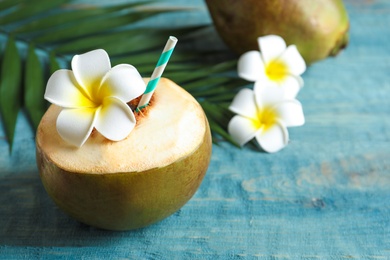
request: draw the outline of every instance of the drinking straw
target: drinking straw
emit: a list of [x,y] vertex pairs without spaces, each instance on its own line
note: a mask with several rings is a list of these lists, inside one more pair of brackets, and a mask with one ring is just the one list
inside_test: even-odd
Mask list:
[[166,44],[153,72],[149,82],[148,83],[145,91],[141,98],[141,99],[137,107],[136,111],[140,111],[144,107],[148,106],[150,100],[159,81],[172,53],[177,42],[178,41],[176,37],[172,36],[170,36]]

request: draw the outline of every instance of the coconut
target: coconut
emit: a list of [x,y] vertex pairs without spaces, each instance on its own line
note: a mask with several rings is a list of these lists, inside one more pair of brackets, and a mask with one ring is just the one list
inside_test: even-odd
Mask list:
[[309,64],[324,59],[329,56],[334,56],[347,46],[349,39],[349,20],[348,15],[342,0],[238,0],[206,0],[207,5],[215,26],[220,36],[231,49],[239,54],[252,50],[258,50],[257,38],[262,36],[271,35],[279,35],[285,40],[288,45],[295,44],[308,65]]
[[95,129],[83,146],[79,148],[70,145],[61,138],[56,129],[56,120],[61,110],[59,106],[51,105],[43,117],[37,130],[36,143],[37,164],[43,184],[47,192],[61,209],[79,221],[95,227],[112,230],[129,230],[146,226],[168,217],[182,207],[196,192],[207,170],[210,161],[212,144],[210,131],[207,119],[199,103],[186,91],[170,80],[162,78],[148,107],[136,114],[137,123],[134,129],[124,140],[116,142],[106,139]]

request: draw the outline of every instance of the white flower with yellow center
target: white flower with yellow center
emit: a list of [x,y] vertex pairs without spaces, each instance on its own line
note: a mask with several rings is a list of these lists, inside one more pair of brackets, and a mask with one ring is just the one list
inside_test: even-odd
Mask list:
[[94,128],[108,139],[115,141],[121,140],[127,137],[134,127],[136,122],[133,112],[126,103],[144,93],[146,86],[138,71],[132,65],[121,64],[111,68],[110,60],[107,53],[103,50],[99,49],[80,55],[74,56],[71,63],[72,70],[59,70],[53,73],[46,86],[45,99],[54,104],[63,108],[58,116],[56,124],[57,130],[61,137],[66,141],[78,147],[82,146],[88,138]]
[[300,75],[306,70],[306,65],[304,60],[294,44],[287,47],[285,42],[281,37],[274,35],[267,35],[269,36],[259,37],[258,40],[259,47],[261,52],[257,51],[250,51],[245,53],[239,58],[238,65],[238,73],[240,77],[249,81],[255,82],[255,89],[262,86],[267,85],[279,86],[283,90],[287,98],[295,98],[297,94],[303,85],[303,81]]
[[243,89],[235,96],[229,109],[237,115],[232,118],[228,125],[228,131],[232,138],[241,146],[255,138],[264,151],[271,153],[279,151],[288,144],[289,137],[288,132],[286,127],[299,126],[304,124],[304,116],[301,104],[297,99],[285,99],[283,90],[274,86],[268,86],[266,87],[258,88],[254,91],[249,89]]

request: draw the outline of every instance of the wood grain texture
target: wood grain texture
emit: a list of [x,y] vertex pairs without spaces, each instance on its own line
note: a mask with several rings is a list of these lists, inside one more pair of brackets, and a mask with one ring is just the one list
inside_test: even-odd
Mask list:
[[[390,2],[386,0],[369,1],[357,0],[347,0],[346,4],[351,18],[351,44],[339,57],[326,60],[315,64],[304,74],[305,86],[297,98],[302,102],[307,122],[303,127],[290,129],[290,144],[283,150],[275,154],[264,154],[248,146],[240,150],[226,143],[214,147],[210,167],[198,192],[184,207],[172,216],[150,227],[130,232],[110,232],[91,228],[75,221],[60,211],[48,197],[41,184],[35,163],[35,150],[33,134],[22,113],[18,118],[13,155],[8,155],[8,146],[4,138],[4,131],[0,133],[0,258],[9,259],[71,258],[142,259],[319,259],[390,259],[390,42]],[[193,19],[209,18],[201,0],[194,0],[191,4],[201,7]]]

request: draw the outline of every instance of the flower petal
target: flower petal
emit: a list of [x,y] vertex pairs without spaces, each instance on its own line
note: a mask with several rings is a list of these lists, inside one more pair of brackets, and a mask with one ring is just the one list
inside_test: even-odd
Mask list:
[[240,57],[238,61],[238,75],[242,78],[246,80],[251,81],[253,82],[258,80],[263,76],[264,72],[264,64],[262,60],[260,52],[256,51],[249,51],[240,56]]
[[238,115],[233,117],[230,121],[228,125],[228,132],[231,136],[235,142],[236,142],[241,146],[242,146],[249,141],[254,138],[259,129],[256,128],[254,123],[253,120]]
[[125,64],[121,64],[112,68],[104,77],[101,84],[98,95],[106,97],[109,96],[114,96],[120,99],[126,103],[139,96],[143,94],[146,88],[146,85],[136,68],[131,65]]
[[291,77],[294,77],[298,82],[300,86],[301,89],[304,85],[304,81],[302,77],[297,75],[291,75]]
[[71,70],[63,70],[58,70],[52,74],[48,81],[45,92],[44,98],[53,104],[55,104],[58,106],[68,108],[73,108],[92,107],[94,106],[93,102],[84,95],[77,86],[77,83]]
[[303,125],[305,122],[305,120],[301,103],[297,100],[287,100],[285,101],[280,103],[275,106],[275,110],[276,110],[279,116],[279,119],[283,122],[286,127],[299,126]]
[[303,82],[300,81],[301,78],[298,76],[293,76],[287,75],[283,82],[279,83],[284,92],[284,97],[287,99],[293,99],[296,97],[300,90]]
[[256,102],[258,107],[261,108],[265,106],[271,106],[276,103],[278,103],[284,100],[285,99],[284,95],[285,95],[283,88],[281,87],[276,83],[275,82],[264,79],[263,81],[259,81],[255,82],[254,86],[254,90]]
[[283,124],[284,123],[276,121],[273,126],[269,128],[265,131],[261,131],[256,134],[256,139],[259,144],[262,148],[265,151],[269,153],[273,153],[278,151],[285,147],[288,143],[289,135],[288,137],[288,132],[286,128]]
[[95,128],[104,136],[108,139],[114,141],[119,141],[127,137],[134,127],[136,122],[134,115],[129,106],[119,99],[115,97],[108,97],[103,100],[103,105],[99,111],[96,116]]
[[92,96],[93,90],[96,86],[99,86],[102,79],[107,72],[111,69],[111,65],[109,57],[107,53],[103,49],[98,49],[79,55],[75,55],[72,60],[71,65],[74,75],[79,85],[83,88],[87,95]]
[[242,116],[254,119],[257,119],[257,111],[258,111],[255,100],[254,91],[249,89],[241,89],[234,98],[230,106],[229,107],[230,110],[235,113]]
[[266,35],[268,36],[260,37],[258,38],[258,42],[260,50],[264,63],[266,64],[273,60],[277,58],[284,52],[286,48],[286,44],[284,40],[280,36],[274,35]]
[[96,109],[90,108],[83,108],[79,109],[63,109],[60,113],[57,119],[56,127],[59,134],[64,140],[76,146],[81,147],[85,142],[88,138],[92,131],[94,123],[95,113]]
[[269,79],[265,77],[260,80],[256,81],[254,85],[254,89],[256,97],[261,99],[257,99],[257,104],[260,108],[264,102],[261,98],[265,96],[271,97],[270,95],[262,92],[266,91],[265,88],[272,88],[279,89],[279,91],[275,90],[272,97],[274,97],[280,97],[272,101],[267,102],[277,102],[283,99],[293,99],[296,97],[303,85],[303,81],[301,77],[297,76],[287,75],[284,80],[280,82],[276,82]]
[[291,45],[287,47],[287,48],[279,58],[279,59],[283,61],[283,63],[287,65],[288,69],[289,72],[294,75],[300,75],[304,73],[306,69],[306,64],[300,53],[295,45]]

